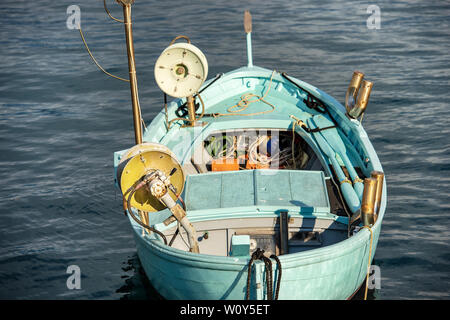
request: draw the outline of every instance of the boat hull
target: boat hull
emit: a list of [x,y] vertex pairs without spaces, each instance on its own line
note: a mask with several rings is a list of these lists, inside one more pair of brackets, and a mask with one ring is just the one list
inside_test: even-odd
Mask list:
[[[134,233],[139,258],[148,277],[156,290],[166,299],[219,300],[223,299],[242,300],[246,298],[247,288],[250,292],[250,299],[267,300],[264,263],[255,260],[249,289],[247,283],[249,257],[232,257],[190,253],[167,246],[160,240],[148,235],[142,236],[142,229],[130,218]],[[362,229],[349,238],[328,246],[301,252],[279,256],[282,268],[282,272],[279,299],[347,299],[357,291],[366,277],[370,251],[372,260],[375,253],[387,200],[386,185],[384,181],[382,201],[378,218],[372,229],[373,234],[367,229]],[[284,106],[268,114],[236,120],[228,117],[203,119],[208,125],[190,130],[182,129],[166,130],[164,112],[154,118],[145,135],[145,140],[163,144],[173,151],[182,164],[190,162],[192,149],[180,148],[180,141],[191,141],[188,145],[202,142],[201,137],[209,135],[215,130],[242,128],[274,128],[292,130],[293,125],[291,115],[301,117],[305,109],[298,108],[298,103],[302,104],[303,98],[295,86],[283,77],[277,76],[270,97]],[[355,165],[363,170],[363,175],[368,177],[373,170],[383,171],[375,151],[365,131],[358,121],[349,121],[345,115],[345,108],[336,100],[322,91],[295,78],[291,78],[293,83],[311,92],[328,106],[328,112],[337,122],[346,143],[352,147]],[[236,100],[236,92],[259,91],[270,83],[272,71],[256,67],[251,68],[241,68],[227,74],[201,94],[208,107],[205,112],[223,112],[223,108]],[[301,135],[313,147],[316,154],[322,156],[321,151],[304,131]],[[181,104],[181,100],[168,105],[168,111],[171,116]],[[273,260],[274,284],[279,274],[275,261]],[[123,151],[115,153],[115,166],[116,170]],[[160,223],[167,217],[158,212],[156,222]],[[333,176],[326,162],[324,168],[328,176]],[[372,251],[370,248],[372,234]]]
[[[164,245],[161,241],[142,235],[142,229],[130,220],[133,226],[138,255],[142,265],[150,281],[156,290],[166,299],[213,300],[245,300],[247,290],[248,258],[225,257],[185,252]],[[370,233],[368,229],[363,229],[348,239],[327,247],[298,253],[280,256],[282,271],[279,299],[285,300],[346,299],[352,296],[365,280],[370,248]],[[253,266],[252,279],[250,287],[250,300],[262,300],[267,299],[264,266],[262,262],[256,261]],[[380,218],[372,228],[373,238],[371,254],[372,260],[376,250],[381,225]],[[279,273],[273,260],[273,278],[275,283]]]

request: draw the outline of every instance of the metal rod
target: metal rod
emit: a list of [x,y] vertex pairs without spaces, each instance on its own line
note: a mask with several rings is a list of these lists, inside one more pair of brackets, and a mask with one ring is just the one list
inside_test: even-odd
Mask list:
[[129,74],[131,94],[133,116],[135,139],[136,144],[142,144],[142,124],[140,112],[140,108],[138,99],[137,84],[135,61],[133,40],[131,14],[131,7],[132,1],[125,3],[128,1],[122,2],[123,8],[124,21],[125,29],[127,52],[128,58]]
[[188,126],[195,126],[196,117],[195,110],[195,105],[193,96],[192,95],[187,97],[187,106],[188,112],[189,122]]
[[252,32],[248,33],[247,33],[246,37],[247,43],[247,47],[248,65],[246,65],[250,68],[251,67],[253,67],[252,50],[251,33]]
[[280,255],[287,254],[289,253],[288,240],[288,212],[284,211],[280,213],[279,223],[280,237]]

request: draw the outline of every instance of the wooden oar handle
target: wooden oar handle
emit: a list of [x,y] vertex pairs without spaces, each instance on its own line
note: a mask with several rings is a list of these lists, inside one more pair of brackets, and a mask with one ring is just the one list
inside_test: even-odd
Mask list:
[[252,18],[250,13],[247,9],[244,13],[244,29],[246,33],[248,33],[252,32]]

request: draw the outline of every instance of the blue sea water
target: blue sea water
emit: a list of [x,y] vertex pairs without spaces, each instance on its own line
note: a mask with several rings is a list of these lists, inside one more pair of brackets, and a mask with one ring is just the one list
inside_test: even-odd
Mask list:
[[[255,65],[285,72],[320,88],[342,102],[353,71],[360,70],[375,84],[363,123],[384,167],[388,185],[388,205],[375,258],[381,272],[381,289],[376,292],[377,299],[450,299],[449,188],[450,153],[448,104],[450,100],[450,2],[437,0],[419,1],[380,0],[374,1],[235,1],[136,1],[133,12],[137,72],[143,117],[148,124],[162,107],[162,97],[153,77],[154,64],[161,51],[179,34],[188,35],[196,46],[203,50],[209,62],[210,77],[246,65],[245,36],[242,25],[243,10],[250,9],[253,17],[253,60]],[[134,143],[129,84],[108,77],[98,71],[83,47],[78,31],[66,28],[67,8],[76,4],[81,10],[81,24],[87,41],[97,60],[110,72],[123,77],[128,75],[123,26],[107,17],[101,0],[26,1],[22,0],[1,0],[0,8],[0,299],[154,299],[159,298],[142,272],[129,223],[123,215],[120,195],[114,187],[112,153],[130,147]],[[80,290],[69,290],[66,285],[68,265],[79,265],[82,277]],[[380,7],[380,29],[369,29],[367,9],[371,4]],[[113,0],[107,0],[113,16],[121,17],[121,9]]]

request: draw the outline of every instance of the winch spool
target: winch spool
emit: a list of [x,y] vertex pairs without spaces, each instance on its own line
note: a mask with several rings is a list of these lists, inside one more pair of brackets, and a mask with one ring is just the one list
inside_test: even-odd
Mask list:
[[168,208],[179,223],[185,230],[188,236],[189,248],[191,252],[199,253],[199,248],[194,226],[190,223],[185,210],[176,201],[183,202],[180,196],[184,187],[185,177],[181,164],[177,161],[175,156],[167,147],[157,144],[148,143],[148,144],[136,146],[130,149],[124,157],[122,170],[118,174],[118,179],[124,198],[124,208],[139,225],[160,235],[167,244],[164,234],[148,224],[148,221],[144,222],[136,217],[132,209],[134,208],[141,212],[155,212]]
[[[155,78],[158,85],[163,92],[168,95],[179,98],[186,97],[186,101],[188,113],[187,126],[192,126],[201,125],[201,123],[197,122],[194,95],[197,93],[199,97],[204,111],[204,105],[200,95],[196,92],[200,89],[207,77],[208,71],[208,64],[205,56],[198,48],[191,44],[189,38],[185,36],[177,36],[171,43],[162,53],[156,62],[154,72]],[[186,39],[188,43],[173,43],[180,38]],[[166,121],[167,119],[167,109],[166,111]],[[170,121],[167,126],[170,127]]]
[[[152,143],[144,143],[135,146],[125,153],[120,162],[117,175],[118,180],[121,191],[124,193],[132,187],[146,175],[159,170],[166,176],[170,178],[170,182],[177,191],[178,195],[182,193],[184,187],[185,177],[182,167],[171,150],[163,145]],[[149,188],[141,188],[136,191],[131,200],[131,206],[139,210],[147,212],[154,212],[162,210],[167,207],[151,194]],[[175,201],[179,198],[170,191],[171,198]]]
[[208,74],[208,64],[205,56],[200,49],[193,45],[189,42],[187,43],[176,43],[172,44],[163,51],[156,62],[154,71],[155,79],[160,89],[167,94],[174,97],[181,98],[191,96],[198,91],[206,79]]

